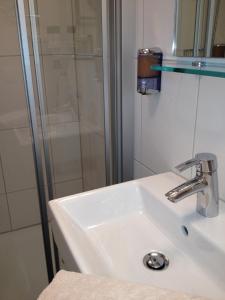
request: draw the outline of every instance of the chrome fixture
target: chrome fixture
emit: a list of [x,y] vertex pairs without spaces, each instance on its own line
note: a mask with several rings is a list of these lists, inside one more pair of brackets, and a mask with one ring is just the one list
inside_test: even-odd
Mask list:
[[193,194],[197,193],[197,212],[203,216],[208,217],[217,217],[219,210],[218,181],[217,172],[217,159],[215,155],[210,153],[200,153],[196,154],[195,158],[187,161],[177,166],[176,169],[181,172],[191,167],[196,166],[196,177],[188,181],[173,189],[164,195],[172,202],[176,203],[185,198]]
[[169,261],[166,256],[162,253],[157,251],[153,251],[144,256],[143,262],[146,267],[153,270],[162,270],[169,266]]
[[193,61],[192,64],[192,66],[202,68],[202,67],[206,67],[207,66],[206,62],[198,61]]

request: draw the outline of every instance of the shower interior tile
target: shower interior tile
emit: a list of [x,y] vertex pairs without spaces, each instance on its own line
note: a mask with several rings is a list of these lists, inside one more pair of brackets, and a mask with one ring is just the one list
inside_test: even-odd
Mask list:
[[1,105],[0,116],[0,129],[19,128],[28,126],[28,118],[24,85],[22,70],[21,62],[21,58],[16,56],[10,57],[0,57],[0,70],[1,68],[0,77]]
[[0,38],[1,44],[0,51],[0,55],[19,55],[20,50],[19,49],[18,36],[17,25],[16,16],[15,5],[15,1],[13,0],[4,0],[0,2]]
[[11,218],[12,228],[13,230],[18,229],[23,227],[27,227],[32,225],[40,223],[39,201],[38,200],[37,190],[36,189],[32,189],[30,190],[25,190],[7,194],[8,201],[10,214]]
[[82,183],[82,179],[77,179],[79,180],[75,180],[58,183],[55,184],[55,190],[56,190],[55,194],[55,198],[58,198],[67,196],[72,195],[77,193],[81,193],[83,190]]
[[37,2],[39,18],[40,32],[41,42],[42,54],[74,54],[74,47],[73,38],[74,30],[72,18],[72,11],[71,0],[63,0],[65,1],[57,0],[38,0]]
[[91,125],[97,133],[104,135],[104,110],[103,87],[102,59],[101,57],[96,57],[94,58],[77,58],[76,64],[77,68],[77,82],[79,102],[80,120]]
[[106,182],[105,181],[105,142],[104,137],[95,132],[94,129],[81,122],[81,142],[82,156],[83,178],[84,190],[89,190],[99,188],[105,186]]
[[6,192],[12,192],[20,190],[34,188],[36,185],[33,156],[32,146],[32,142],[30,134],[30,131],[27,127],[22,129],[17,129],[0,131],[0,149],[2,160],[2,165],[6,188]]
[[8,210],[7,199],[5,194],[1,194],[0,197],[0,233],[9,231],[11,230],[10,219],[9,211]]
[[101,4],[101,0],[90,1],[86,0],[73,0],[74,20],[76,30],[75,33],[75,50],[77,54],[93,54],[102,55],[102,21],[99,17],[101,14],[102,5]]
[[1,299],[7,300],[16,299],[21,299],[25,300],[36,299],[41,292],[48,284],[45,260],[43,245],[43,239],[41,230],[41,226],[34,226],[32,227],[0,235],[0,271],[0,291]]
[[49,133],[51,141],[51,150],[53,163],[54,177],[56,183],[76,179],[82,178],[81,162],[80,143],[79,122],[73,122],[71,123],[64,123],[52,125],[49,127],[50,131]]
[[43,56],[43,65],[45,82],[46,92],[46,101],[48,113],[48,117],[50,124],[67,122],[71,122],[78,121],[78,114],[77,93],[76,84],[75,61],[73,55],[52,55],[50,56]]

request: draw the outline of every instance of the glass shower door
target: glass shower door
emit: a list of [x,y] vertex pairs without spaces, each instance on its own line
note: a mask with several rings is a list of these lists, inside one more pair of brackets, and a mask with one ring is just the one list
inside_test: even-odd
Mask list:
[[42,83],[43,97],[38,100],[44,102],[45,109],[40,117],[46,120],[42,130],[47,132],[50,164],[49,165],[52,177],[53,198],[56,198],[104,186],[106,185],[105,153],[104,106],[103,86],[102,49],[102,13],[101,0],[35,0],[29,1],[31,19],[35,17],[35,22],[31,22],[31,31],[36,63],[36,70],[40,64],[40,72],[35,74]]
[[[106,148],[111,146],[106,141],[105,120],[105,100],[103,89],[102,10],[102,0],[0,0],[0,79],[0,222],[0,298],[9,299],[36,299],[38,294],[48,283],[46,268],[50,259],[45,260],[41,226],[44,228],[44,243],[49,253],[47,209],[45,201],[107,185]],[[44,216],[44,227],[39,206]],[[25,13],[21,14],[25,7]],[[20,44],[18,33],[20,33]]]
[[[26,37],[23,32],[26,28],[21,28],[21,40],[25,73],[30,71],[26,63],[33,55],[34,61],[34,69],[33,88],[37,84],[37,94],[29,95],[29,85],[28,89],[28,95],[31,113],[34,106],[36,115],[30,118],[36,120],[36,124],[32,127],[37,128],[39,141],[43,144],[42,159],[37,164],[37,172],[41,168],[40,164],[44,162],[46,173],[45,183],[48,191],[49,200],[104,186],[106,185],[105,139],[103,77],[102,25],[102,0],[89,1],[67,0],[63,1],[57,0],[28,0],[30,23],[30,52],[23,47]],[[51,273],[49,247],[48,228],[44,198],[42,194],[40,204],[42,211],[42,222],[46,255],[47,259],[48,272]],[[31,74],[25,77],[28,85],[31,78]],[[44,185],[44,178],[40,178],[39,186]],[[22,8],[24,0],[17,0]],[[36,104],[30,104],[35,97]],[[19,21],[23,23],[23,18]],[[35,133],[33,137],[35,142]]]

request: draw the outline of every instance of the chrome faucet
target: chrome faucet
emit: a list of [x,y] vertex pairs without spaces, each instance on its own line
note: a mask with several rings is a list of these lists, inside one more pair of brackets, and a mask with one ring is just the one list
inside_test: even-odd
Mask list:
[[196,166],[196,177],[182,184],[171,190],[167,193],[165,195],[171,202],[175,203],[193,194],[197,193],[197,212],[203,216],[208,217],[216,217],[219,212],[219,204],[218,187],[217,164],[217,159],[215,155],[210,153],[200,153],[196,154],[195,158],[187,161],[177,166],[176,169],[181,172],[193,166]]

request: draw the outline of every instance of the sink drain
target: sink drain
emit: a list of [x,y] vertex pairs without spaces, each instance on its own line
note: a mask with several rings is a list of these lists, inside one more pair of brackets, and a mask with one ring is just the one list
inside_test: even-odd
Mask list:
[[169,264],[169,260],[167,259],[165,255],[160,252],[156,251],[153,251],[144,256],[143,261],[144,265],[148,268],[154,270],[162,270],[166,268]]

